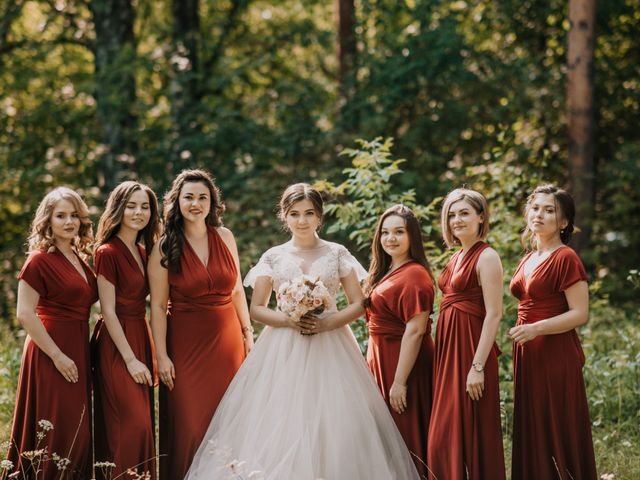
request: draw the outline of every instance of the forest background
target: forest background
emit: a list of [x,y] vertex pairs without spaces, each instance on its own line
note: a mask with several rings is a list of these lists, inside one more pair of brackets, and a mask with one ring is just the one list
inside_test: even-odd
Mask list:
[[[133,177],[151,185],[161,198],[175,174],[184,168],[201,166],[213,171],[227,204],[225,223],[236,234],[244,273],[265,249],[287,238],[274,215],[278,194],[293,181],[313,181],[328,192],[330,205],[323,235],[345,244],[366,264],[375,215],[396,200],[415,206],[423,221],[427,253],[438,272],[448,257],[439,236],[438,211],[444,193],[465,183],[488,196],[494,220],[490,242],[502,256],[505,268],[505,315],[498,341],[501,348],[501,391],[505,446],[509,454],[512,404],[511,347],[505,331],[515,322],[516,305],[506,287],[524,249],[518,242],[523,202],[535,184],[551,181],[570,188],[578,203],[578,233],[574,242],[590,274],[591,318],[581,335],[587,359],[585,370],[599,474],[608,479],[640,479],[640,333],[638,323],[640,276],[640,128],[640,8],[636,0],[451,0],[0,0],[0,438],[8,438],[24,332],[15,323],[16,274],[24,260],[25,239],[35,208],[47,190],[64,183],[83,193],[96,220],[113,185]],[[363,347],[366,343],[366,332],[361,322],[353,326]]]

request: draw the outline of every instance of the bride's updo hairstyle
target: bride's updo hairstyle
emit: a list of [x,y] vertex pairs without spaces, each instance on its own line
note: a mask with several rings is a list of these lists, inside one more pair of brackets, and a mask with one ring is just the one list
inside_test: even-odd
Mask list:
[[312,204],[315,211],[320,220],[319,229],[322,224],[323,216],[323,198],[319,191],[315,189],[308,183],[298,183],[290,185],[286,188],[281,197],[279,204],[278,217],[286,228],[286,216],[294,205],[299,202],[305,200],[309,200]]

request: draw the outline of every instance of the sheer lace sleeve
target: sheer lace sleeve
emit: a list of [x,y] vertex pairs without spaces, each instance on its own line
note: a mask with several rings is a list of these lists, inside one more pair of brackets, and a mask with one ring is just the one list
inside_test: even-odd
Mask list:
[[338,265],[340,278],[346,277],[352,270],[355,271],[357,278],[361,282],[367,277],[368,273],[357,260],[345,247],[340,245],[338,251]]
[[257,278],[263,276],[273,278],[273,263],[272,252],[269,250],[263,254],[255,266],[251,268],[245,277],[243,283],[245,287],[249,287],[254,288]]

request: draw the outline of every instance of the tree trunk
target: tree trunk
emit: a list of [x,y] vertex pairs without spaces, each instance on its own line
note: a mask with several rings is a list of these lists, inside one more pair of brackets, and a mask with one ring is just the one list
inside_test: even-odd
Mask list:
[[173,170],[174,174],[179,172],[193,153],[194,145],[201,130],[198,112],[201,87],[200,62],[199,52],[200,48],[200,31],[199,0],[173,0],[172,4],[173,26],[173,42],[174,52],[171,60],[173,71],[171,86],[172,101],[173,157]]
[[336,0],[337,38],[338,77],[340,96],[339,101],[339,105],[341,113],[341,120],[348,131],[354,130],[357,125],[357,121],[356,117],[353,113],[349,113],[349,103],[353,96],[356,84],[355,69],[357,49],[355,30],[355,4],[354,0]]
[[594,90],[594,61],[596,0],[569,0],[569,15],[570,27],[568,35],[567,64],[567,114],[569,141],[569,183],[576,205],[577,212],[576,224],[581,231],[577,234],[573,244],[578,251],[588,248],[594,217],[595,187],[595,113]]
[[133,111],[136,95],[135,72],[136,46],[133,28],[135,14],[130,0],[92,0],[90,6],[92,12],[96,38],[95,43],[95,71],[97,114],[100,127],[100,138],[105,148],[101,157],[100,184],[106,191],[110,190],[131,172],[135,170],[135,160],[138,149],[136,140],[137,128],[137,119]]

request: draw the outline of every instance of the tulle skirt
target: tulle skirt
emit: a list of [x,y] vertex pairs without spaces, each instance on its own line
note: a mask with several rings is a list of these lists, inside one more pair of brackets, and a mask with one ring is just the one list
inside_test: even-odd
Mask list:
[[186,479],[228,479],[235,473],[245,478],[272,480],[403,480],[419,478],[407,448],[368,369],[350,329],[346,327],[312,336],[303,336],[293,329],[267,327],[231,383],[216,412],[188,473]]

